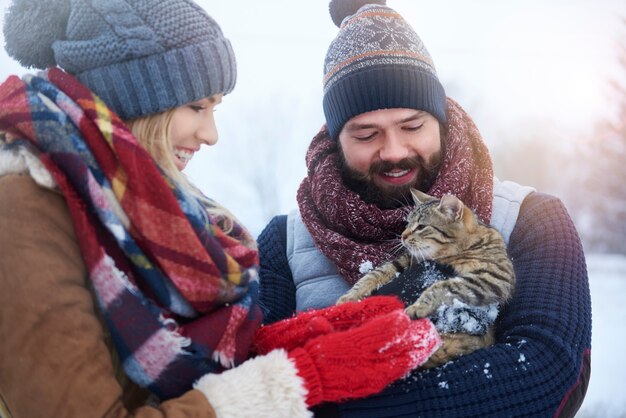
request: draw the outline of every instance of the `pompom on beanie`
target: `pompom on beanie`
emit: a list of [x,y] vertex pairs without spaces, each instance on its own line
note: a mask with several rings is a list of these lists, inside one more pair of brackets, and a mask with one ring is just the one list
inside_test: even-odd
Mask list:
[[218,24],[202,9],[190,0],[13,0],[5,15],[4,23],[5,50],[23,66],[42,69],[57,65],[74,76],[95,93],[123,119],[131,119],[164,111],[219,93],[228,93],[233,90],[236,79],[235,57],[230,42],[224,36]]
[[332,0],[328,6],[332,20],[341,29],[330,45],[325,59],[323,85],[324,91],[323,106],[329,134],[333,138],[337,138],[345,123],[350,119],[360,114],[380,109],[399,108],[411,108],[425,111],[431,114],[442,123],[446,124],[446,98],[444,89],[439,80],[431,57],[420,38],[399,13],[387,6],[385,0]]

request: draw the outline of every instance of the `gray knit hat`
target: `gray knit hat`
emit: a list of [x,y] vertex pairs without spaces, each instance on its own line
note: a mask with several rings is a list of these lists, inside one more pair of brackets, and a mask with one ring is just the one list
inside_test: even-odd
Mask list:
[[442,123],[446,124],[446,98],[444,89],[438,79],[433,62],[425,46],[409,24],[394,10],[386,6],[385,0],[332,0],[329,6],[331,17],[340,30],[328,49],[324,66],[324,90],[323,107],[330,136],[336,138],[346,122],[354,116],[374,110],[392,108],[411,108],[425,111],[431,114]]
[[4,33],[7,52],[25,67],[44,68],[57,65],[76,77],[96,94],[123,119],[130,119],[163,111],[219,93],[228,93],[233,90],[236,78],[235,58],[229,41],[224,37],[218,24],[191,0],[13,0],[5,17]]

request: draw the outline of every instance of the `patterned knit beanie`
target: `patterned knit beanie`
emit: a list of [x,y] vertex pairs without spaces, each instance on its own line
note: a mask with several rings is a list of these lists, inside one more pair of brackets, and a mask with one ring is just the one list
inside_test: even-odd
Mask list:
[[14,0],[5,16],[4,34],[7,52],[25,67],[44,68],[57,65],[76,77],[96,94],[123,119],[130,119],[163,111],[219,93],[228,93],[233,90],[236,78],[235,58],[229,41],[224,37],[218,24],[191,0]]
[[323,107],[330,136],[336,138],[346,122],[353,117],[373,110],[393,108],[409,108],[427,111],[445,125],[446,119],[446,98],[444,90],[438,79],[433,62],[423,43],[408,23],[394,10],[386,6],[386,0],[332,0],[329,6],[331,16],[335,24],[340,27],[340,31],[329,47],[325,60],[323,85],[324,89]]

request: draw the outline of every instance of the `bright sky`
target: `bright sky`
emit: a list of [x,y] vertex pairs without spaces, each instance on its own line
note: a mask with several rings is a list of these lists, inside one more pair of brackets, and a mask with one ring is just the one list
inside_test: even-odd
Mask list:
[[[607,79],[618,77],[617,44],[626,38],[626,3],[622,0],[428,0],[387,0],[388,5],[399,11],[414,28],[432,55],[441,81],[449,95],[461,103],[474,119],[488,144],[492,145],[505,137],[509,139],[533,125],[548,124],[561,135],[553,140],[567,141],[589,132],[597,120],[614,117],[615,102],[612,101]],[[223,184],[225,176],[214,177],[215,170],[222,171],[236,183],[238,175],[247,178],[265,174],[275,176],[281,187],[274,210],[282,212],[294,206],[295,189],[305,174],[304,155],[307,144],[322,124],[321,99],[322,64],[327,47],[338,31],[328,15],[328,0],[232,0],[228,1],[200,0],[200,4],[217,20],[234,47],[238,62],[238,83],[234,92],[224,100],[217,114],[221,140],[219,146],[194,158],[188,173],[206,193],[235,210],[256,231],[268,215],[245,215],[257,209],[250,207],[250,193],[244,184],[239,192]],[[282,168],[266,173],[245,173],[247,167],[234,168],[233,154],[272,158],[272,163]],[[27,72],[10,59],[2,49],[0,53],[0,82],[10,74]],[[281,155],[273,155],[269,141],[282,141]],[[0,0],[2,13],[10,0]]]

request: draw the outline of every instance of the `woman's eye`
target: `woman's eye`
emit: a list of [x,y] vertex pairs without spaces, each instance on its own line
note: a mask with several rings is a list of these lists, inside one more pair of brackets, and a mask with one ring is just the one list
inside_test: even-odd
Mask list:
[[200,105],[189,105],[189,106],[192,110],[196,112],[200,112],[200,111],[204,110],[204,107]]

